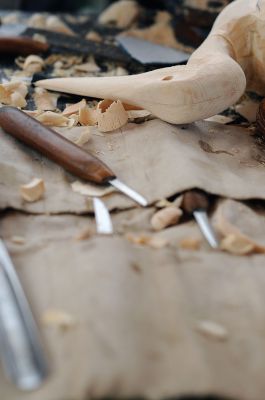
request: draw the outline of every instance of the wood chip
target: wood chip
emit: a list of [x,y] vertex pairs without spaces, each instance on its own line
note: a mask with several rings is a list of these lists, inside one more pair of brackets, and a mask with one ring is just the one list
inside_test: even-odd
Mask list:
[[220,246],[221,249],[235,255],[247,255],[253,253],[255,250],[255,244],[248,239],[247,237],[242,236],[238,234],[230,234],[228,235],[222,239]]
[[57,107],[57,102],[59,95],[60,94],[52,93],[42,88],[36,87],[34,92],[33,97],[37,110],[46,111],[52,111],[56,109]]
[[112,4],[106,9],[101,13],[98,20],[100,24],[109,25],[114,25],[117,27],[122,29],[127,28],[134,22],[137,17],[139,13],[139,6],[136,1],[132,0],[122,0]]
[[127,123],[128,119],[127,113],[124,108],[120,100],[114,101],[108,100],[104,100],[99,102],[97,108],[97,115],[96,113],[98,126],[99,131],[104,132],[109,132],[119,128],[123,126]]
[[69,26],[64,23],[59,17],[54,15],[50,15],[46,20],[45,27],[45,29],[65,34],[71,35],[75,35],[74,31],[73,30],[69,28]]
[[152,113],[146,110],[130,110],[128,111],[127,112],[128,118],[130,122],[143,122],[149,119],[151,117]]
[[92,136],[91,131],[89,127],[88,127],[83,131],[81,132],[79,137],[74,141],[74,143],[80,146],[82,146],[88,142],[91,138]]
[[54,126],[61,127],[68,126],[69,122],[69,119],[61,114],[56,113],[51,111],[47,111],[37,116],[36,117],[37,120],[45,125],[50,126]]
[[160,249],[168,245],[168,240],[164,238],[157,236],[153,236],[142,233],[143,234],[137,234],[127,233],[125,236],[127,240],[135,244],[140,245],[146,245],[156,249]]
[[203,321],[199,321],[196,327],[197,331],[206,337],[212,339],[220,341],[224,341],[228,339],[228,334],[227,329],[223,326],[213,321],[205,320],[201,320]]
[[211,117],[210,117],[204,120],[210,122],[214,122],[218,123],[225,124],[232,122],[234,120],[233,118],[221,115],[215,115]]
[[23,69],[32,73],[36,73],[42,71],[42,69],[44,65],[44,60],[40,57],[36,55],[29,55],[25,60],[22,67]]
[[85,38],[88,40],[91,40],[97,42],[102,42],[103,39],[102,38],[99,34],[100,33],[98,33],[94,31],[89,31],[91,32],[88,32]]
[[41,318],[43,324],[49,327],[54,327],[59,328],[63,330],[67,330],[74,327],[77,323],[76,319],[70,314],[64,311],[57,309],[49,309],[44,312]]
[[151,219],[151,225],[154,230],[161,230],[169,226],[177,224],[183,213],[182,210],[177,207],[173,206],[169,206],[161,209],[154,214]]
[[86,63],[81,64],[74,66],[74,70],[80,72],[86,72],[84,73],[93,72],[99,72],[100,70],[100,68],[96,63],[93,57],[91,57],[89,61]]
[[10,239],[11,242],[15,244],[22,245],[25,243],[25,238],[21,236],[15,236],[17,235],[13,236]]
[[89,183],[83,183],[79,181],[74,181],[71,185],[72,190],[75,192],[85,196],[92,197],[101,197],[114,192],[115,190],[112,186],[104,187],[99,186]]
[[75,113],[79,114],[79,109],[86,106],[86,101],[87,100],[83,99],[77,103],[66,106],[62,114],[62,115],[67,116],[71,115]]
[[179,245],[182,249],[196,251],[200,249],[201,244],[201,240],[198,238],[187,237],[180,240]]
[[41,34],[37,33],[35,33],[32,38],[33,38],[33,40],[43,43],[47,43],[47,40],[45,36]]
[[25,107],[27,103],[25,99],[26,96],[28,92],[27,86],[24,83],[20,82],[12,82],[14,81],[3,84],[0,84],[0,103],[17,107]]
[[84,105],[79,108],[79,117],[78,119],[80,124],[86,126],[95,126],[98,120],[98,112],[94,109],[90,108],[86,105]]
[[236,105],[235,108],[236,112],[238,113],[246,119],[251,123],[256,121],[256,117],[259,106],[259,102],[255,102],[249,99],[247,99]]
[[28,184],[22,185],[20,187],[20,192],[23,199],[28,202],[34,202],[40,200],[43,196],[45,191],[45,187],[43,179],[37,178],[33,178]]

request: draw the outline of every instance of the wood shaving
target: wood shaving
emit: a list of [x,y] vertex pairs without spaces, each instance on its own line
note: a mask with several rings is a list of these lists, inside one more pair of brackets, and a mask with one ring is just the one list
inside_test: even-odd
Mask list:
[[[138,106],[126,103],[123,102],[122,104],[123,106],[126,111],[135,110],[143,110],[143,108],[139,107]],[[111,100],[108,101],[111,102]]]
[[129,241],[135,244],[140,245],[146,245],[156,249],[160,249],[168,245],[168,240],[164,238],[158,236],[154,236],[143,234],[138,234],[138,235],[130,233],[127,233],[125,237]]
[[43,197],[45,190],[45,185],[43,179],[37,178],[33,178],[28,184],[22,185],[20,187],[20,193],[23,199],[28,202],[34,202],[39,200]]
[[75,113],[78,113],[80,108],[86,106],[86,101],[87,100],[83,99],[79,102],[74,104],[67,105],[62,114],[62,115],[67,116],[69,116]]
[[22,245],[25,243],[25,238],[21,236],[12,236],[10,239],[11,242],[15,244]]
[[233,118],[221,115],[215,115],[211,117],[210,117],[204,120],[210,122],[214,122],[218,123],[225,124],[232,122],[234,120]]
[[199,321],[196,327],[197,331],[206,337],[212,339],[220,341],[224,341],[228,339],[228,333],[227,329],[223,326],[212,321],[206,320],[201,320],[203,321]]
[[82,146],[88,142],[89,141],[90,141],[92,136],[91,131],[89,127],[88,127],[83,131],[81,132],[79,137],[78,138],[74,143],[80,146]]
[[99,34],[100,33],[98,33],[94,31],[90,31],[90,33],[89,31],[85,37],[88,41],[89,40],[97,42],[102,42],[103,39],[102,38]]
[[52,111],[56,109],[57,107],[57,102],[59,95],[59,94],[49,92],[46,90],[42,88],[36,87],[33,96],[34,101],[37,109],[43,111]]
[[94,109],[89,108],[87,105],[83,105],[79,108],[79,112],[78,119],[80,124],[82,125],[95,126],[98,121],[98,114],[96,110]]
[[45,36],[37,33],[35,33],[32,38],[33,38],[33,40],[43,43],[47,43],[47,40]]
[[242,255],[247,255],[251,253],[265,253],[264,221],[263,221],[261,216],[244,204],[238,201],[228,199],[219,202],[217,209],[214,214],[213,219],[213,226],[223,239],[221,242],[221,248],[233,254]]
[[46,20],[45,29],[65,34],[71,35],[75,35],[74,31],[67,26],[60,18],[54,15],[50,15]]
[[38,110],[23,110],[23,112],[32,117],[34,117],[34,118],[42,113],[42,111]]
[[[246,237],[240,235],[230,234],[223,238],[220,245],[221,249],[235,255],[247,255],[253,253],[255,250],[255,244],[252,242]],[[265,248],[264,251],[265,253]]]
[[20,17],[18,13],[16,12],[12,12],[6,15],[2,16],[1,17],[1,24],[18,24],[20,21]]
[[114,188],[110,186],[106,187],[103,187],[89,183],[83,183],[79,181],[74,181],[71,185],[72,190],[75,192],[85,196],[92,197],[102,197],[106,195],[114,192],[115,190]]
[[86,72],[84,73],[93,72],[99,72],[100,70],[100,68],[96,63],[93,57],[90,57],[89,61],[85,63],[74,66],[74,70],[80,72]]
[[106,100],[102,100],[104,101],[99,102],[97,108],[97,119],[98,127],[99,131],[104,132],[109,132],[119,128],[123,126],[127,123],[128,119],[127,113],[124,108],[120,100],[114,101]]
[[195,251],[200,249],[201,244],[201,240],[197,238],[188,237],[180,240],[179,245],[182,249]]
[[80,241],[85,240],[91,238],[92,234],[93,234],[92,230],[88,227],[85,227],[87,228],[84,228],[79,232],[77,234],[74,238],[76,241]]
[[253,101],[249,99],[247,99],[236,105],[235,107],[235,111],[246,119],[251,123],[256,121],[256,117],[259,106],[259,103]]
[[69,116],[68,121],[68,128],[71,128],[77,125],[79,121],[79,118],[77,114],[73,114]]
[[27,24],[30,27],[42,29],[45,29],[46,25],[46,20],[47,16],[45,14],[35,13],[28,19]]
[[136,19],[139,13],[139,7],[136,1],[130,0],[122,0],[112,4],[106,9],[100,15],[98,20],[100,24],[107,25],[114,25],[118,28],[124,29],[129,27]]
[[49,309],[44,312],[41,318],[43,324],[49,327],[51,326],[59,328],[63,330],[67,330],[74,327],[77,323],[76,319],[70,314],[58,309]]
[[60,114],[50,111],[45,111],[45,112],[41,114],[36,116],[36,118],[37,120],[45,125],[50,126],[54,126],[61,127],[68,126],[69,122],[69,119],[66,117]]
[[169,207],[173,205],[174,204],[166,199],[163,199],[159,200],[159,201],[155,203],[155,207],[158,208],[162,208]]
[[44,65],[44,60],[40,57],[36,55],[28,55],[30,56],[26,57],[22,66],[22,69],[27,71],[33,74],[33,73],[37,73],[41,71]]
[[127,111],[128,118],[130,122],[143,122],[149,119],[152,114],[149,111],[145,110],[129,110],[131,111]]
[[4,84],[0,84],[0,103],[17,107],[25,107],[27,104],[25,98],[28,92],[28,89],[26,85],[22,82],[9,82]]
[[183,213],[182,210],[177,207],[173,206],[169,206],[161,209],[154,214],[151,219],[151,225],[154,230],[161,230],[169,226],[177,224]]

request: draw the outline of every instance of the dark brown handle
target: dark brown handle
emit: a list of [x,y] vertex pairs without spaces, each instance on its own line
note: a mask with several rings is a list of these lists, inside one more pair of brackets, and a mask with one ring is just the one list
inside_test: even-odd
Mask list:
[[0,107],[0,125],[6,132],[38,151],[70,172],[83,179],[102,184],[115,177],[115,175],[105,164],[76,145],[52,130],[44,126],[39,122],[16,108],[8,106]]
[[49,44],[34,40],[28,37],[23,37],[17,36],[19,37],[0,37],[0,53],[7,53],[16,54],[27,55],[45,52],[49,49]]

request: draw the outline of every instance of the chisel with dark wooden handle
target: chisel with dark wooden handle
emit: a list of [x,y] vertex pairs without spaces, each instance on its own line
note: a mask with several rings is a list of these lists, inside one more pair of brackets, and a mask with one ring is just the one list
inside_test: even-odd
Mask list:
[[99,184],[104,184],[108,183],[128,196],[138,203],[143,206],[147,206],[147,200],[116,178],[115,173],[100,160],[60,135],[51,129],[44,126],[38,121],[16,108],[8,106],[4,106],[0,108],[0,126],[8,133],[17,139],[23,142],[32,148],[38,151],[73,174],[83,179]]

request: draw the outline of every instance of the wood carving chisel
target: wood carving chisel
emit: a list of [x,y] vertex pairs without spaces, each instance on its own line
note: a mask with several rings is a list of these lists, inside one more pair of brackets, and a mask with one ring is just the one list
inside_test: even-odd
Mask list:
[[17,139],[23,142],[32,148],[38,151],[73,174],[82,179],[90,181],[99,184],[110,184],[142,206],[147,206],[147,200],[142,196],[122,182],[118,179],[113,171],[100,160],[54,131],[46,127],[36,120],[25,113],[14,107],[8,106],[4,106],[0,108],[0,126],[8,133]]

